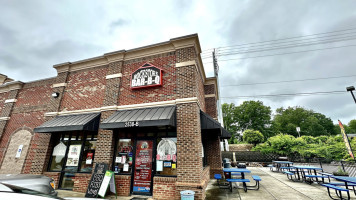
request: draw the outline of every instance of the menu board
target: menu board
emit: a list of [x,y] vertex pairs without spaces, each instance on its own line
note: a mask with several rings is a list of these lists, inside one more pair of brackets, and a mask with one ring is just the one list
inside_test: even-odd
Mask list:
[[151,140],[139,140],[138,142],[137,140],[136,151],[136,156],[135,167],[134,176],[133,191],[135,192],[146,193],[150,193],[151,187],[152,157],[152,153],[153,141]]
[[104,163],[96,163],[96,165],[90,181],[86,192],[85,197],[96,197],[98,196],[98,192],[102,183],[103,180],[106,172],[108,169],[108,164]]

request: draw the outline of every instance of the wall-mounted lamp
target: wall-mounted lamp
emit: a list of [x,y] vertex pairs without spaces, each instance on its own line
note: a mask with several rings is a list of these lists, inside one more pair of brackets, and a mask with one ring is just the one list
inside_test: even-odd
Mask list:
[[58,98],[59,97],[59,93],[58,92],[54,92],[53,94],[52,92],[52,97],[54,98]]
[[355,89],[355,87],[354,86],[350,86],[345,89],[349,92],[351,92],[351,94],[356,104],[356,99],[353,93],[353,92]]

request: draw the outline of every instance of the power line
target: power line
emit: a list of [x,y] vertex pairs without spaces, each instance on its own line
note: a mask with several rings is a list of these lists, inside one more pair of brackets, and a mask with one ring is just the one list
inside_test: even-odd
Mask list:
[[[279,49],[292,48],[306,46],[322,44],[330,43],[335,42],[340,42],[350,40],[355,40],[356,38],[356,37],[345,37],[341,38],[337,38],[337,40],[333,39],[334,40],[321,40],[317,42],[312,43],[306,42],[308,43],[301,43],[286,45],[275,46],[274,48],[270,48],[250,49],[247,51],[236,51],[221,53],[218,52],[217,55],[220,56],[235,55],[237,54],[252,53],[266,51],[277,50]],[[211,55],[209,56],[203,56],[202,59],[204,59],[212,57]]]
[[[234,48],[226,49],[217,48],[217,50],[221,52],[226,51],[230,51],[236,49],[241,49],[255,47],[267,46],[271,46],[273,45],[286,43],[301,42],[305,42],[307,41],[312,42],[316,42],[321,41],[316,39],[320,39],[328,40],[333,39],[338,39],[338,37],[342,36],[342,35],[352,34],[356,33],[356,32],[348,32],[350,33],[346,33],[334,35],[329,35],[318,37],[312,38],[308,38],[295,40],[279,42],[268,44],[255,45],[243,47]],[[349,35],[347,36],[343,36],[346,37],[351,37]],[[310,40],[315,40],[313,41],[308,41]],[[351,36],[356,36],[355,35],[351,35]]]
[[318,92],[300,93],[296,93],[278,94],[274,94],[266,95],[268,94],[263,95],[259,95],[245,96],[240,96],[226,97],[222,97],[220,98],[227,99],[245,98],[265,98],[278,97],[282,97],[299,96],[304,96],[321,95],[339,94],[347,93],[347,91],[328,91],[324,92]]
[[[306,46],[322,44],[330,43],[335,42],[339,42],[351,40],[355,40],[356,38],[356,37],[346,37],[341,39],[335,40],[323,40],[319,42],[309,43],[299,43],[290,45],[286,45],[276,46],[273,48],[266,48],[254,49],[250,49],[247,51],[237,51],[222,53],[218,53],[217,55],[223,56],[239,54],[250,53],[265,51],[277,50],[282,49],[288,48],[292,48]],[[323,41],[325,42],[322,42]]]
[[242,46],[254,44],[270,42],[284,40],[292,39],[297,38],[308,37],[312,36],[325,34],[332,33],[348,31],[352,30],[356,30],[356,28],[350,28],[352,29],[347,29],[335,31],[320,33],[308,35],[300,36],[290,37],[286,38],[276,39],[272,40],[264,41],[249,43],[242,44],[236,45],[227,46],[223,47],[217,47],[220,48],[224,48],[236,46]]
[[288,80],[279,81],[265,82],[249,83],[245,83],[234,85],[222,85],[221,87],[239,86],[257,85],[273,84],[280,83],[292,82],[309,81],[319,80],[332,79],[341,78],[352,77],[356,77],[356,75],[345,75],[347,76],[342,76],[326,77],[314,78],[306,79]]
[[[324,48],[316,49],[301,51],[289,52],[285,53],[273,54],[257,56],[249,57],[244,57],[232,59],[218,60],[221,61],[226,61],[233,60],[246,59],[255,58],[264,57],[273,56],[282,55],[298,53],[309,52],[321,50],[336,49],[336,48],[349,47],[356,46],[356,45],[347,45],[345,46],[334,47]],[[211,62],[207,62],[204,64],[213,63]]]

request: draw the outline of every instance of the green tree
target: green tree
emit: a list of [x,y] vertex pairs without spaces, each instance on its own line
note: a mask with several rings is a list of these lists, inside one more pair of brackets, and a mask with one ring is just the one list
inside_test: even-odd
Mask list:
[[271,132],[271,112],[272,112],[270,107],[263,105],[263,102],[259,101],[244,101],[243,103],[235,108],[234,117],[235,115],[235,121],[237,126],[237,130],[243,132],[248,129],[250,129],[257,130],[261,132],[265,138],[267,138],[274,134],[272,130]]
[[251,144],[254,144],[256,147],[256,144],[263,142],[264,138],[264,137],[261,132],[256,130],[252,130],[248,129],[243,132],[243,140]]
[[233,103],[229,104],[226,103],[222,104],[222,111],[224,126],[225,129],[232,134],[232,136],[229,141],[229,143],[235,143],[233,142],[236,137],[237,131],[236,121],[234,111],[235,113],[235,106]]
[[276,128],[275,129],[280,132],[285,134],[289,134],[297,137],[299,136],[297,130],[296,132],[296,127],[300,127],[300,135],[320,136],[321,135],[333,135],[337,134],[336,130],[331,119],[320,113],[315,112],[312,110],[308,110],[304,108],[300,107],[289,107],[286,109],[282,108],[276,109],[276,114],[273,120]]
[[348,124],[348,126],[350,129],[348,133],[356,133],[356,119],[351,120]]

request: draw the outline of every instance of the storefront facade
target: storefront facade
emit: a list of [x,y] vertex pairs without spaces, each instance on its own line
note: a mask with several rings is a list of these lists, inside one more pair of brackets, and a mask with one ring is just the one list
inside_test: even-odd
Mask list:
[[110,170],[114,171],[118,195],[144,194],[151,195],[156,199],[179,199],[179,192],[187,189],[196,191],[196,199],[205,199],[205,189],[210,178],[214,173],[221,173],[221,165],[220,140],[229,137],[229,133],[224,130],[216,120],[217,116],[216,102],[218,98],[216,78],[206,78],[200,55],[201,50],[198,35],[189,35],[161,43],[135,49],[108,53],[101,56],[75,62],[54,65],[58,75],[53,78],[26,83],[12,81],[4,75],[0,75],[0,173],[23,173],[42,174],[53,177],[56,181],[56,187],[82,192],[86,191],[95,163],[107,163]]

